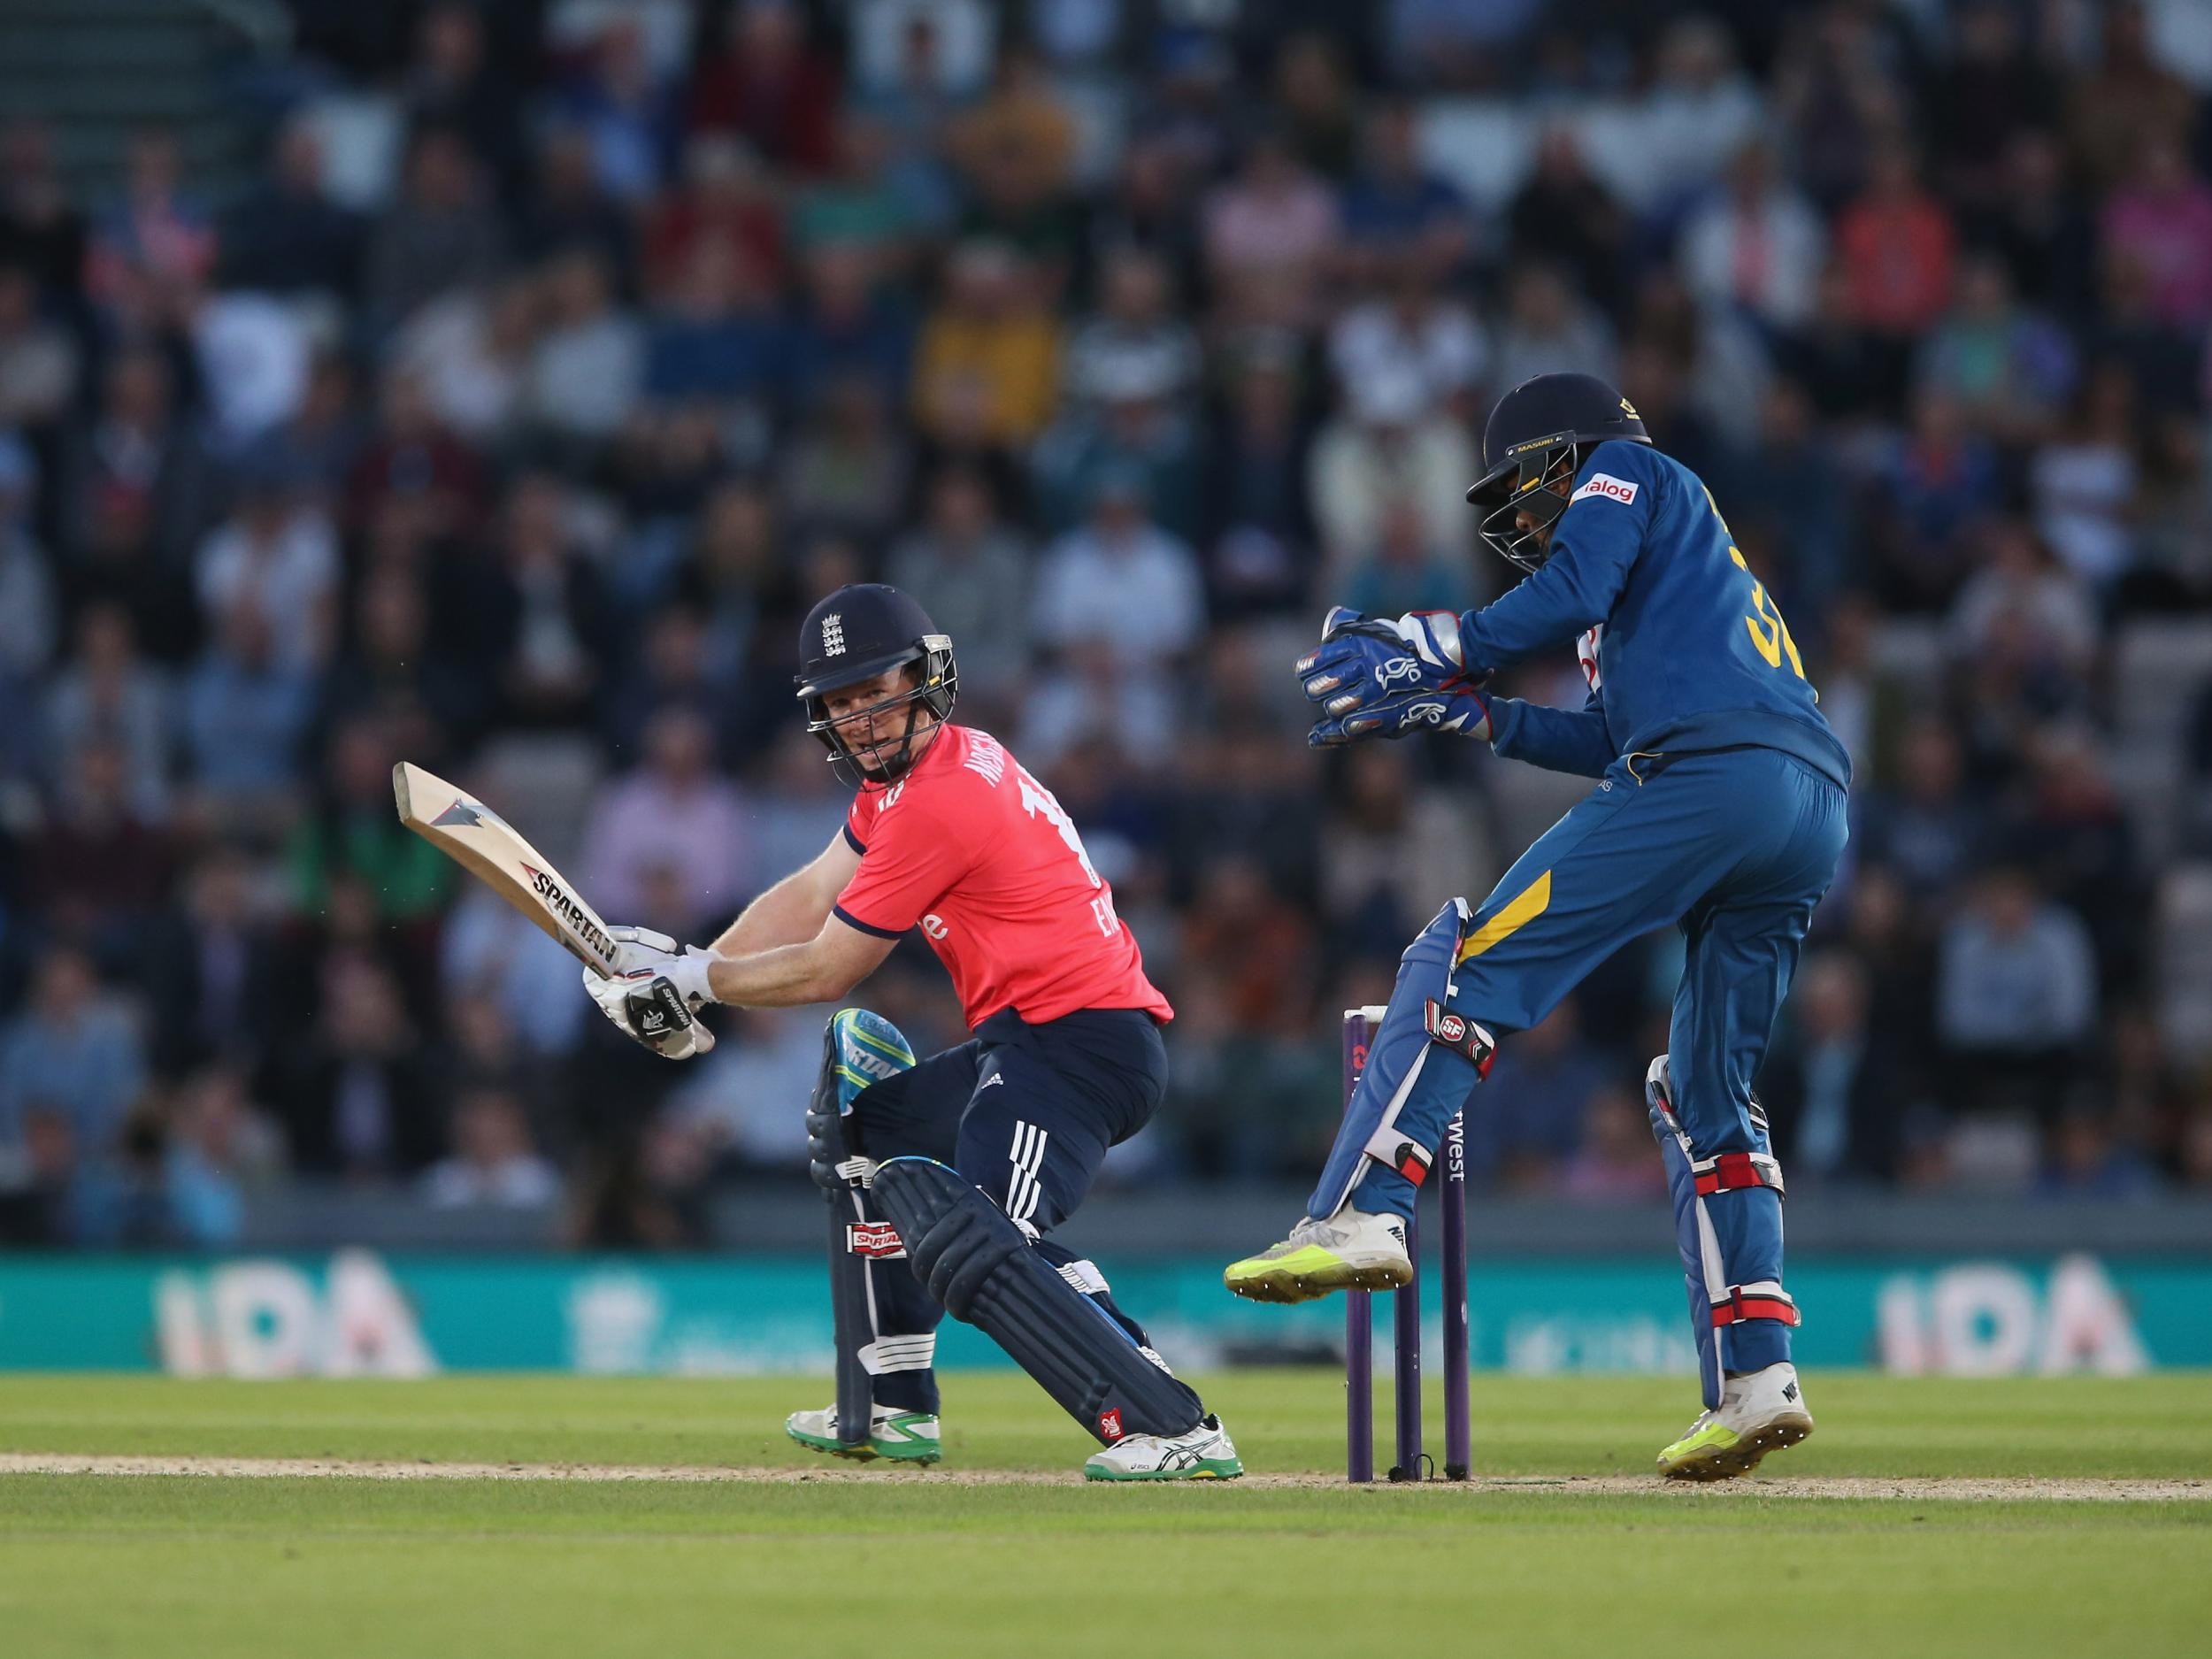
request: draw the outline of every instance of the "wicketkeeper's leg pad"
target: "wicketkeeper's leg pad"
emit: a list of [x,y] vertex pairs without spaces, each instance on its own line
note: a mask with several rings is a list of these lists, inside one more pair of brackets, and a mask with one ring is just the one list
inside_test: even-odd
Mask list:
[[1490,1031],[1455,1008],[1453,976],[1472,915],[1463,899],[1447,904],[1402,953],[1395,986],[1383,1018],[1371,1033],[1363,1071],[1318,1185],[1309,1202],[1308,1214],[1318,1219],[1333,1214],[1356,1189],[1355,1206],[1363,1211],[1408,1216],[1449,1122],[1488,1071],[1497,1046]]
[[[1801,1323],[1798,1309],[1780,1284],[1783,1237],[1780,1207],[1784,1188],[1779,1164],[1764,1151],[1728,1151],[1701,1158],[1674,1108],[1667,1056],[1655,1057],[1647,1071],[1646,1091],[1651,1122],[1668,1176],[1705,1404],[1709,1410],[1720,1408],[1724,1371],[1753,1371],[1789,1358],[1788,1330]],[[1754,1103],[1753,1123],[1763,1131],[1763,1114]]]
[[948,1312],[985,1332],[1089,1432],[1107,1445],[1133,1432],[1177,1436],[1195,1428],[1203,1413],[1198,1396],[1147,1354],[1109,1314],[1033,1249],[1028,1235],[959,1171],[933,1159],[906,1156],[887,1160],[875,1171],[872,1196],[905,1243],[915,1274]]

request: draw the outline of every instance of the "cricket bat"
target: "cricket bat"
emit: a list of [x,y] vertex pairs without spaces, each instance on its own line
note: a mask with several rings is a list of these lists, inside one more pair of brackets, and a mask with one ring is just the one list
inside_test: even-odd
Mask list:
[[408,762],[394,765],[393,782],[398,816],[403,824],[453,858],[603,979],[613,979],[618,948],[603,921],[551,864],[491,809],[449,783]]

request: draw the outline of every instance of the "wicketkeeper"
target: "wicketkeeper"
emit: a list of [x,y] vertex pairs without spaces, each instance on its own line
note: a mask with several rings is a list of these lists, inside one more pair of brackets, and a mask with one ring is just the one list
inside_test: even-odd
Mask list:
[[[1717,1479],[1750,1471],[1768,1451],[1802,1440],[1813,1426],[1789,1353],[1799,1311],[1783,1284],[1782,1179],[1753,1086],[1815,909],[1845,847],[1849,758],[1823,717],[1789,631],[1698,477],[1655,449],[1628,400],[1594,376],[1550,373],[1522,383],[1499,401],[1484,434],[1485,476],[1468,492],[1490,546],[1529,574],[1486,609],[1372,619],[1337,608],[1296,672],[1321,716],[1309,740],[1317,747],[1434,731],[1489,741],[1497,754],[1601,781],[1530,849],[1479,906],[1455,899],[1409,947],[1338,1141],[1302,1219],[1286,1241],[1225,1270],[1228,1287],[1255,1300],[1294,1302],[1345,1288],[1393,1289],[1411,1279],[1404,1224],[1448,1121],[1486,1071],[1500,1036],[1536,1025],[1599,962],[1656,926],[1678,924],[1688,948],[1665,1053],[1651,1061],[1645,1092],[1672,1195],[1706,1409],[1657,1462],[1669,1477]],[[1485,695],[1494,670],[1573,641],[1591,688],[1575,712]]]

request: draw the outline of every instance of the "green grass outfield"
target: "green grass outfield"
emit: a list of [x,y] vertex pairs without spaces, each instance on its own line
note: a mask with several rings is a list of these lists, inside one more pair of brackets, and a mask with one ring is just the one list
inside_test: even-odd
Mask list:
[[[1230,1374],[1206,1386],[1255,1472],[1313,1474],[1315,1482],[1126,1488],[1053,1481],[959,1482],[957,1471],[1072,1471],[1087,1443],[1012,1372],[949,1378],[947,1469],[849,1471],[787,1447],[780,1416],[826,1394],[800,1381],[469,1377],[424,1382],[223,1383],[109,1377],[0,1376],[0,1453],[837,1471],[826,1479],[575,1481],[0,1474],[0,1654],[7,1659],[385,1655],[870,1655],[872,1659],[1261,1654],[1710,1655],[1717,1647],[1816,1655],[2203,1654],[2212,1632],[2212,1377],[2179,1372],[2132,1380],[1901,1381],[1847,1373],[1808,1378],[1820,1432],[1769,1463],[1768,1489],[1842,1477],[1979,1479],[1972,1497],[1820,1498],[1630,1486],[1349,1489],[1340,1486],[1341,1377],[1320,1371]],[[1691,1414],[1683,1381],[1480,1378],[1475,1381],[1476,1463],[1486,1476],[1636,1476]],[[2201,1499],[2125,1502],[2026,1495],[2095,1480],[2207,1481]]]

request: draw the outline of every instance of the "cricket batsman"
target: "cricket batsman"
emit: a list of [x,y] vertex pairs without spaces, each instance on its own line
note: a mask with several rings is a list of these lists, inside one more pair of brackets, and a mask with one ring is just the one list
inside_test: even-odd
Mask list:
[[[1497,755],[1598,780],[1595,788],[1532,845],[1478,907],[1455,899],[1408,948],[1343,1127],[1302,1218],[1284,1242],[1225,1269],[1227,1287],[1256,1301],[1298,1302],[1344,1288],[1393,1289],[1411,1279],[1404,1225],[1448,1122],[1486,1072],[1501,1034],[1531,1027],[1616,949],[1662,924],[1678,925],[1687,946],[1665,1052],[1649,1064],[1646,1100],[1671,1187],[1705,1410],[1657,1459],[1663,1475],[1707,1480],[1740,1475],[1813,1430],[1789,1347],[1800,1313],[1783,1284],[1782,1177],[1753,1087],[1815,907],[1831,884],[1845,841],[1849,758],[1823,717],[1788,629],[1699,478],[1654,447],[1629,401],[1594,376],[1559,373],[1527,380],[1499,400],[1484,433],[1484,475],[1469,492],[1486,541],[1528,575],[1492,605],[1463,614],[1417,611],[1390,621],[1333,609],[1320,645],[1296,669],[1321,717],[1309,740],[1317,747],[1434,731],[1489,741]],[[1570,712],[1484,693],[1494,670],[1574,641],[1590,689],[1583,709]]]
[[1160,1027],[1171,1018],[1073,824],[1050,792],[988,733],[949,722],[958,685],[952,646],[914,599],[886,585],[842,588],[817,604],[802,625],[798,695],[838,777],[856,791],[844,827],[819,856],[762,895],[707,950],[634,928],[614,929],[625,954],[622,976],[584,984],[615,1024],[658,1052],[680,1059],[702,1050],[692,1017],[707,1002],[783,1007],[843,999],[916,927],[951,972],[973,1040],[918,1062],[895,1025],[870,1011],[846,1008],[827,1022],[822,1073],[808,1113],[812,1173],[833,1203],[832,1286],[840,1368],[837,1405],[792,1415],[786,1429],[802,1445],[845,1455],[935,1463],[941,1450],[934,1330],[947,1310],[986,1332],[1100,1443],[1083,1472],[1102,1480],[1228,1479],[1244,1472],[1227,1433],[1114,1303],[1100,1271],[1048,1236],[1078,1208],[1110,1148],[1141,1131],[1160,1104],[1167,1076]]

